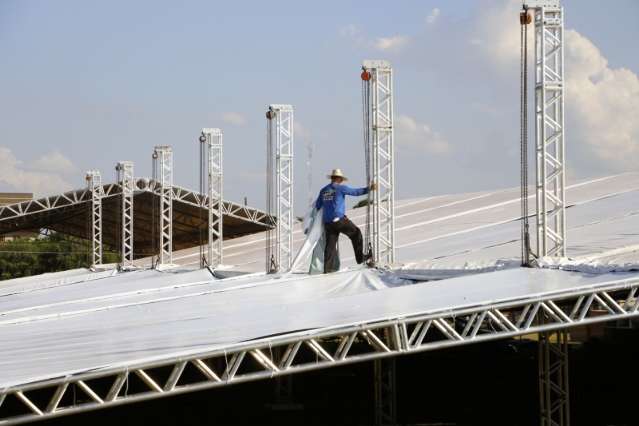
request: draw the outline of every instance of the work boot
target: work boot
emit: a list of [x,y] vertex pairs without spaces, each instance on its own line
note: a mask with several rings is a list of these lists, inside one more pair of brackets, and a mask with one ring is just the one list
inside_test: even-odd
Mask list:
[[363,258],[365,265],[371,268],[375,267],[375,263],[373,257],[372,252],[370,249],[368,252],[364,254],[364,258]]

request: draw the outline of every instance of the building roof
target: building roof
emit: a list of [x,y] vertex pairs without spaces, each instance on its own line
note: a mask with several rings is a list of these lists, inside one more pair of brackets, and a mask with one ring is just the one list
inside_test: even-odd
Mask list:
[[[22,230],[37,230],[45,228],[81,238],[90,239],[91,192],[87,189],[80,189],[60,194],[0,207],[0,235]],[[206,230],[208,215],[206,207],[207,198],[200,194],[174,185],[173,190],[173,241],[175,250],[198,246],[206,239]],[[154,236],[160,231],[152,232],[153,228],[158,226],[158,213],[159,187],[146,179],[139,179],[134,196],[134,249],[136,257],[154,255],[153,247],[158,243]],[[224,237],[229,239],[266,230],[272,226],[274,219],[262,211],[225,200],[223,205],[224,215],[223,221]],[[105,195],[102,200],[103,216],[103,243],[114,247],[118,246],[121,233],[120,186],[116,183],[103,185]]]
[[33,193],[6,192],[0,192],[0,205],[15,204],[24,201],[33,199]]

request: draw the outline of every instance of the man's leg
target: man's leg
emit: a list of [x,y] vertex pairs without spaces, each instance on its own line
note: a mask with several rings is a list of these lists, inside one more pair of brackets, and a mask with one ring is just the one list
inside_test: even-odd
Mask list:
[[352,243],[356,261],[359,265],[364,262],[363,244],[363,239],[362,234],[359,228],[352,222],[346,216],[340,221],[341,227],[341,231],[348,236]]
[[339,234],[339,230],[336,223],[332,223],[328,224],[325,224],[325,240],[324,263],[324,273],[336,272],[337,254],[337,246]]

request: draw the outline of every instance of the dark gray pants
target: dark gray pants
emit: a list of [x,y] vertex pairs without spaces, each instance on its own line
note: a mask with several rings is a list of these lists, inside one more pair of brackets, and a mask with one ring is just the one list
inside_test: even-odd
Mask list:
[[360,264],[364,262],[363,243],[363,239],[362,234],[358,227],[345,216],[337,222],[332,222],[325,225],[326,243],[324,255],[324,273],[336,272],[337,268],[337,260],[338,258],[337,247],[339,235],[342,233],[349,237],[352,243],[355,256],[357,263]]

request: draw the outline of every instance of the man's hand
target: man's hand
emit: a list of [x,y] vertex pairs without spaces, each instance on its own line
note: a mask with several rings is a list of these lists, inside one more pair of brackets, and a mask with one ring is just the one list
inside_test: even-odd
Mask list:
[[370,185],[369,189],[372,191],[376,191],[377,189],[377,183],[373,182]]

